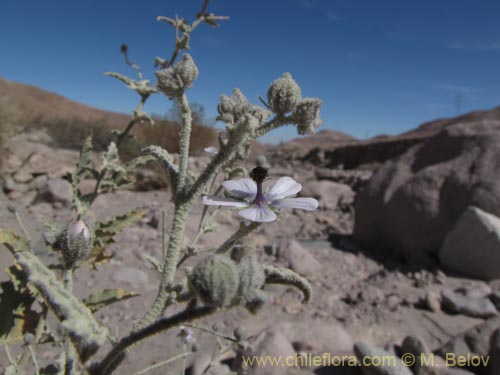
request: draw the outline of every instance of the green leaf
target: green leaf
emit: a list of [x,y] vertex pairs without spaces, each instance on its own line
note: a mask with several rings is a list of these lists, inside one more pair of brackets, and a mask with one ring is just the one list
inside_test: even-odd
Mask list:
[[134,292],[123,290],[125,289],[118,288],[116,289],[106,289],[92,294],[83,300],[83,303],[93,312],[94,312],[111,304],[138,296],[138,294]]
[[9,274],[10,280],[0,283],[0,317],[0,345],[22,342],[25,334],[30,333],[34,334],[40,318],[41,314],[31,310],[31,306],[35,302],[35,298],[30,292],[26,284],[26,280],[19,265],[12,265],[7,272]]
[[116,146],[115,142],[111,142],[108,147],[107,151],[103,155],[102,168],[106,170],[112,174],[121,175],[126,174],[126,170],[121,163],[119,158],[117,146]]
[[115,242],[114,236],[120,232],[126,227],[134,223],[142,217],[147,211],[147,209],[137,209],[126,214],[117,216],[109,221],[105,222],[96,223],[94,231],[95,238],[94,241],[94,246],[89,255],[84,263],[95,268],[98,265],[108,262],[113,257],[110,255],[105,255],[104,252],[108,246]]
[[6,246],[11,252],[24,251],[28,250],[30,247],[29,241],[26,238],[19,236],[11,231],[4,229],[0,228],[0,243]]

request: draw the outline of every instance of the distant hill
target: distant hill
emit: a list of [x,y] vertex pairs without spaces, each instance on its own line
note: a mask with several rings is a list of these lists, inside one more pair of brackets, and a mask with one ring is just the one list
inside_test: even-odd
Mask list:
[[422,124],[415,129],[401,134],[400,137],[429,136],[447,127],[459,124],[472,124],[487,121],[495,121],[500,122],[500,106],[489,110],[484,110],[476,111],[455,117],[435,120],[428,122]]
[[[68,99],[60,95],[49,92],[35,86],[14,82],[0,77],[0,121],[2,121],[2,111],[8,111],[7,125],[2,132],[10,134],[25,130],[44,128],[52,138],[55,147],[79,149],[86,136],[91,133],[94,135],[94,145],[99,151],[107,146],[111,139],[111,129],[124,129],[130,120],[130,115],[98,109]],[[135,128],[133,133],[140,140],[127,153],[134,155],[140,152],[140,147],[152,144],[161,146],[171,152],[178,152],[179,125],[174,121],[155,119],[155,126],[147,124]],[[193,123],[191,151],[199,154],[206,146],[217,145],[216,132],[213,128],[202,123]]]
[[23,119],[38,119],[42,121],[61,120],[76,118],[86,122],[99,121],[105,120],[112,127],[123,127],[130,119],[129,115],[102,110],[91,107],[68,99],[60,95],[48,92],[38,87],[14,82],[0,77],[0,99],[9,106],[9,110],[17,113]]
[[487,122],[500,122],[500,107],[489,110],[476,111],[456,117],[443,119],[439,119],[424,123],[414,129],[398,135],[388,136],[384,135],[365,140],[339,146],[332,150],[325,149],[325,153],[324,158],[328,167],[335,168],[341,166],[347,169],[354,169],[364,165],[368,165],[375,166],[387,160],[398,156],[402,154],[412,146],[422,142],[445,128],[461,124],[468,124],[473,127],[476,124]]

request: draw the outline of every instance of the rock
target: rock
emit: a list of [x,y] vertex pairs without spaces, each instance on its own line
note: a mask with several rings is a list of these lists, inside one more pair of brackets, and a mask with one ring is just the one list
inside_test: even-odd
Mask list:
[[500,218],[486,212],[476,207],[469,207],[460,217],[456,225],[448,234],[445,239],[442,247],[439,252],[439,258],[442,265],[467,276],[487,280],[491,280],[500,277],[500,245]]
[[500,170],[500,121],[484,121],[474,124],[459,124],[450,126],[422,143],[413,146],[398,158],[387,161],[378,169],[366,187],[359,192],[355,204],[355,218],[354,237],[361,242],[369,249],[379,252],[383,250],[390,253],[407,257],[420,252],[436,254],[441,247],[445,237],[468,206],[474,206],[500,216],[500,185],[497,180]]
[[310,252],[303,248],[301,244],[295,240],[282,240],[279,247],[279,257],[287,261],[292,269],[299,274],[305,276],[317,274],[321,271],[321,265],[313,256]]
[[468,285],[464,285],[456,289],[455,291],[461,293],[467,297],[476,298],[481,298],[488,297],[492,292],[492,288],[486,283],[482,281],[474,281],[473,283]]
[[213,354],[214,353],[206,351],[202,351],[204,352],[197,352],[190,369],[190,374],[193,375],[203,375],[212,361]]
[[[354,351],[362,366],[363,374],[368,375],[413,375],[409,368],[404,365],[399,358],[391,354],[380,348],[369,346],[368,344],[361,342],[357,342],[354,346]],[[366,365],[368,364],[373,364],[370,366]]]
[[430,349],[421,337],[415,336],[408,336],[404,338],[404,339],[401,345],[401,353],[410,353],[416,356],[424,354],[426,355],[431,353]]
[[494,291],[496,292],[492,292],[488,297],[490,299],[497,309],[500,309],[500,291]]
[[283,329],[284,334],[297,350],[322,356],[325,352],[334,355],[352,354],[353,341],[351,336],[341,325],[333,324],[326,324],[321,321],[297,321],[287,322],[280,325]]
[[442,301],[442,307],[451,312],[479,318],[490,318],[498,315],[498,311],[492,302],[487,298],[474,298],[459,294],[449,290],[445,290],[441,293]]
[[56,178],[48,181],[45,188],[40,191],[39,192],[35,202],[40,202],[59,203],[68,206],[72,203],[72,188],[71,184],[67,181],[61,178]]
[[426,308],[433,312],[437,312],[441,311],[441,295],[436,292],[432,291],[428,291],[425,296],[424,304]]
[[357,191],[365,185],[369,181],[372,176],[373,172],[366,170],[345,170],[325,168],[315,168],[315,175],[318,180],[330,180],[339,183],[349,185],[353,191]]
[[416,375],[474,375],[474,373],[460,368],[454,367],[450,367],[443,358],[434,355],[433,358],[432,364],[427,366],[422,366],[416,371]]
[[7,194],[8,194],[15,190],[17,185],[15,181],[9,176],[5,176],[3,183],[3,191]]
[[30,182],[33,178],[33,175],[30,173],[24,168],[23,168],[19,170],[13,175],[13,177],[14,181],[18,183],[26,183]]
[[31,183],[33,189],[37,190],[38,191],[42,190],[46,188],[48,182],[48,178],[47,175],[43,174],[34,178]]
[[400,350],[402,355],[407,354],[405,355],[411,354],[415,359],[415,363],[409,367],[415,372],[420,368],[423,362],[431,352],[427,345],[422,338],[415,336],[406,336],[402,343]]
[[251,342],[249,347],[244,350],[243,353],[235,358],[235,362],[232,367],[242,369],[245,373],[253,375],[278,375],[283,373],[283,367],[274,365],[257,366],[256,364],[249,368],[245,368],[242,359],[243,356],[247,358],[255,356],[263,358],[267,358],[271,357],[284,359],[295,354],[295,350],[291,344],[280,330],[271,328],[267,328],[259,333]]
[[500,325],[500,316],[495,317],[487,320],[483,323],[473,327],[459,334],[454,337],[435,352],[440,356],[445,357],[447,353],[455,353],[460,355],[475,354],[483,356],[487,356],[490,348],[490,339],[493,333]]
[[301,192],[301,196],[308,197],[312,197],[318,199],[319,203],[319,208],[323,210],[336,210],[341,202],[344,206],[354,202],[354,191],[347,185],[326,180],[321,180],[319,181],[312,181],[305,183]]
[[167,185],[165,177],[151,169],[145,168],[138,168],[135,172],[135,182],[134,187],[136,191],[143,191],[158,190],[166,187]]
[[500,329],[496,329],[493,333],[490,339],[489,358],[490,358],[489,365],[490,374],[493,375],[500,374]]

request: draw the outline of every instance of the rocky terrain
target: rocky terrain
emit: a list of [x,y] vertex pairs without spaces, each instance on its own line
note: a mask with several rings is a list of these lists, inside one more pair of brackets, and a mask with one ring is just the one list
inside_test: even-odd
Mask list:
[[[230,335],[236,326],[245,326],[251,344],[243,354],[285,356],[294,355],[353,355],[359,358],[388,355],[399,358],[393,366],[327,366],[323,363],[302,367],[270,366],[245,369],[247,374],[363,374],[367,375],[414,374],[500,374],[500,214],[500,191],[496,182],[500,172],[499,140],[500,118],[488,112],[486,117],[468,116],[423,127],[405,135],[362,142],[337,134],[298,141],[276,147],[262,146],[253,152],[268,155],[271,180],[287,174],[304,185],[300,195],[317,197],[321,207],[315,212],[284,211],[278,221],[262,226],[232,252],[234,258],[253,250],[266,263],[290,267],[310,281],[314,289],[312,301],[304,306],[297,291],[279,286],[267,287],[271,298],[256,316],[241,308],[221,312],[196,324],[210,329],[216,323],[218,332]],[[99,289],[118,287],[139,293],[137,297],[104,308],[95,315],[105,326],[116,327],[118,335],[129,330],[155,296],[160,275],[147,256],[161,258],[162,218],[164,212],[168,228],[172,206],[163,178],[150,170],[139,170],[137,184],[126,191],[100,196],[93,206],[92,219],[103,220],[139,207],[148,209],[143,218],[120,234],[110,251],[115,255],[110,262],[96,269],[81,267],[75,275],[74,290],[81,298]],[[2,227],[21,229],[7,207],[15,206],[31,235],[37,253],[49,262],[58,256],[46,248],[43,241],[44,222],[65,222],[70,216],[71,188],[64,175],[75,168],[78,151],[55,148],[47,135],[40,131],[15,136],[9,143],[10,153],[3,163],[0,197],[0,222]],[[183,351],[178,331],[170,331],[144,342],[136,347],[120,369],[119,374],[132,374],[154,363],[158,363]],[[191,374],[202,374],[209,364],[217,340],[201,329],[191,328],[200,350],[187,358]],[[201,237],[200,245],[213,246],[219,244],[237,229],[239,222],[234,211],[222,209],[216,217],[218,231]],[[353,165],[381,164],[376,170],[333,166],[331,153],[343,147],[351,149],[342,155],[356,159],[369,150],[381,150],[390,157],[373,158]],[[241,364],[239,353],[232,350],[212,364],[208,373],[222,375]],[[456,362],[443,362],[447,355],[482,356],[490,359],[486,367],[470,361],[459,367],[449,367]],[[186,237],[186,244],[194,237],[203,208],[201,204],[193,210]],[[0,282],[7,279],[4,269],[12,264],[11,254],[1,248],[0,253]],[[42,366],[53,359],[59,349],[46,344],[38,360]],[[150,374],[179,373],[180,361],[151,370]],[[210,155],[191,158],[190,167],[197,172],[209,161]],[[418,360],[413,366],[403,366],[405,352],[413,354]],[[0,370],[8,363],[5,353],[0,350]],[[425,361],[433,352],[436,356],[435,367]],[[90,189],[95,181],[87,180],[81,186]],[[398,143],[391,151],[386,151],[387,142]]]

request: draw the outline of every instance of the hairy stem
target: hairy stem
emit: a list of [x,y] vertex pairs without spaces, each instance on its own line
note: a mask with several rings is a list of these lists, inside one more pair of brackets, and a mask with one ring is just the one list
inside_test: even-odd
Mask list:
[[252,222],[251,224],[245,225],[241,225],[239,229],[217,249],[216,253],[221,254],[226,252],[234,246],[237,242],[257,228],[261,224],[258,222]]
[[180,257],[182,241],[183,241],[186,223],[191,203],[185,203],[176,207],[173,220],[172,227],[170,233],[170,240],[166,255],[164,260],[162,277],[158,293],[151,307],[145,316],[137,326],[140,329],[151,323],[159,317],[164,311],[170,292],[170,288],[172,284]]
[[[126,138],[127,136],[132,130],[139,120],[136,114],[141,112],[144,105],[149,96],[142,96],[141,100],[134,111],[134,115],[128,124],[124,131],[119,134],[117,139],[116,144],[118,150],[122,143]],[[91,199],[89,206],[93,203],[99,194],[99,190],[102,182],[106,176],[107,172],[107,169],[102,169],[98,177],[92,194]]]
[[73,269],[71,268],[69,269],[64,270],[63,277],[63,283],[67,290],[71,292],[73,288]]
[[262,125],[258,128],[255,131],[255,138],[257,138],[267,133],[272,130],[285,125],[292,125],[293,123],[292,119],[293,120],[291,116],[283,116],[277,115],[271,120]]
[[179,159],[179,167],[176,191],[176,198],[179,198],[184,192],[188,166],[189,149],[192,125],[192,115],[186,95],[182,94],[177,99],[180,105],[182,120],[180,142]]
[[88,371],[93,375],[106,375],[110,374],[109,369],[115,366],[115,362],[127,348],[144,339],[151,336],[167,330],[182,323],[194,320],[210,314],[214,312],[217,308],[206,306],[205,306],[194,309],[187,308],[183,311],[170,317],[161,319],[137,331],[133,332],[128,336],[120,340],[110,351],[98,365]]

